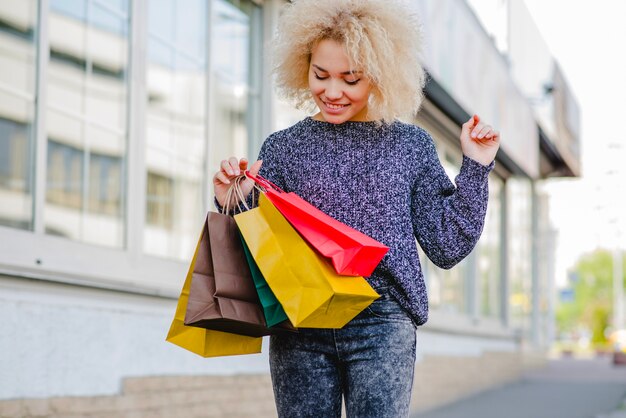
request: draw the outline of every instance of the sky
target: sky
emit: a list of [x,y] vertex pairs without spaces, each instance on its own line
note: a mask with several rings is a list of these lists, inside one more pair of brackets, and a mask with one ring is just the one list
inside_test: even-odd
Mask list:
[[[626,24],[626,0],[523,0],[554,57],[560,65],[580,106],[581,116],[581,130],[582,178],[573,180],[551,180],[540,188],[550,194],[550,216],[552,224],[558,231],[556,261],[556,282],[560,285],[565,284],[568,271],[580,256],[597,248],[613,249],[619,246],[626,250],[626,126]],[[496,22],[505,0],[469,0],[481,19],[492,12],[483,21],[494,26],[495,31],[505,26]]]

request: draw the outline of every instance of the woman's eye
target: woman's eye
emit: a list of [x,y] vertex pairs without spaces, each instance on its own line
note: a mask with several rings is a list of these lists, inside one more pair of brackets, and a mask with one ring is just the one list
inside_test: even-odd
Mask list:
[[359,79],[351,81],[348,80],[345,80],[345,82],[349,85],[355,85],[361,80]]
[[319,80],[324,80],[328,78],[329,77],[320,77],[317,73],[313,73],[315,74],[315,78]]

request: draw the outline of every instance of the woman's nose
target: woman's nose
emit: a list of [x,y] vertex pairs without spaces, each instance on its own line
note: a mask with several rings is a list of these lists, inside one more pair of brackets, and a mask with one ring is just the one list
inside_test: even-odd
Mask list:
[[330,100],[337,100],[341,98],[343,94],[338,82],[334,80],[331,80],[328,84],[326,89],[325,92],[325,96]]

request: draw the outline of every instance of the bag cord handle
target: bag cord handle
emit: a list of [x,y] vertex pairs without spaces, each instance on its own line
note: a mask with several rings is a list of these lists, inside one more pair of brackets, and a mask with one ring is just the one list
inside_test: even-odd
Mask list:
[[[231,205],[233,206],[232,210],[236,212],[238,208],[240,213],[244,211],[240,208],[241,203],[244,206],[245,210],[249,210],[250,208],[247,203],[241,187],[241,183],[246,180],[246,174],[241,174],[243,175],[238,176],[231,180],[232,183],[227,192],[226,197],[226,202],[222,209],[222,214],[229,214],[231,211]],[[255,207],[255,197],[253,192],[253,197],[252,206]]]
[[244,173],[245,176],[253,181],[264,189],[269,190],[275,191],[281,193],[285,193],[281,188],[270,181],[261,176],[257,174],[256,176],[251,174],[249,170],[246,170]]

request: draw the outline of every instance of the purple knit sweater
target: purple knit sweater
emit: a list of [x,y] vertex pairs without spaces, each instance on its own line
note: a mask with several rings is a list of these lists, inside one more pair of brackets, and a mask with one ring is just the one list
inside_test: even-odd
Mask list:
[[416,325],[424,324],[428,318],[428,298],[417,250],[416,239],[425,253],[437,266],[448,269],[458,263],[472,251],[482,232],[488,201],[488,176],[494,164],[487,167],[467,157],[463,158],[461,169],[454,186],[442,168],[431,136],[422,128],[397,121],[389,125],[379,125],[374,122],[346,122],[338,125],[306,118],[293,126],[270,135],[263,144],[259,156],[263,163],[260,174],[288,192],[294,192],[327,214],[388,246],[390,250],[367,281],[375,288],[388,287],[388,291],[407,311]]

